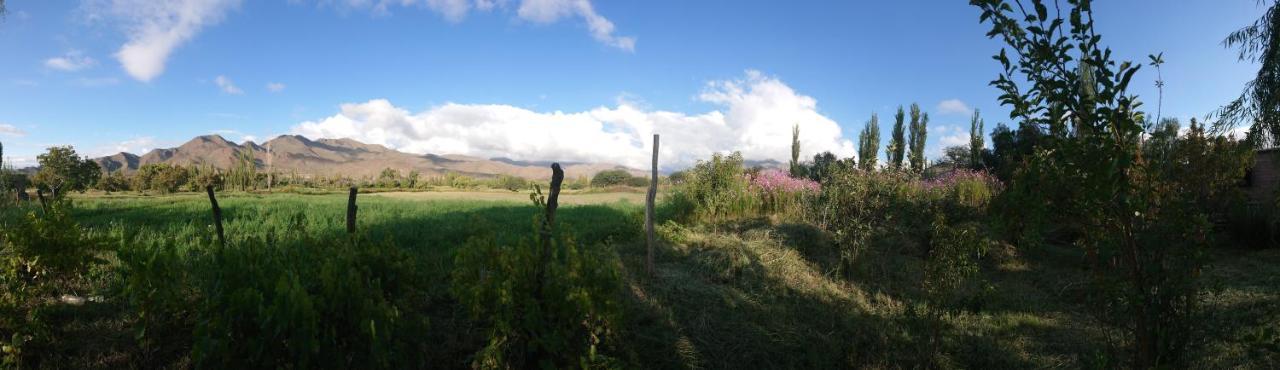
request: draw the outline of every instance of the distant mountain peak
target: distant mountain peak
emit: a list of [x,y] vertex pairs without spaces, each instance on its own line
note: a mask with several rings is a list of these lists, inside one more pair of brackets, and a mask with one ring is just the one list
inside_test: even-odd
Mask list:
[[[249,140],[242,144],[236,144],[216,134],[198,136],[176,148],[158,148],[140,156],[129,153],[121,153],[95,159],[104,170],[131,172],[146,164],[163,163],[179,165],[209,165],[224,169],[231,168],[238,160],[235,155],[246,148],[251,150],[258,167],[265,170],[269,163],[273,170],[307,176],[332,176],[337,175],[355,178],[373,178],[389,167],[407,175],[411,171],[417,171],[421,176],[432,177],[453,173],[479,177],[491,177],[499,175],[508,175],[534,179],[550,178],[549,164],[553,161],[525,161],[502,158],[487,159],[457,154],[414,154],[397,151],[378,144],[369,144],[348,138],[325,138],[312,140],[300,135],[281,135],[259,144]],[[597,172],[624,167],[612,164],[593,164],[561,161],[567,176],[592,176]],[[639,176],[643,171],[631,169]]]

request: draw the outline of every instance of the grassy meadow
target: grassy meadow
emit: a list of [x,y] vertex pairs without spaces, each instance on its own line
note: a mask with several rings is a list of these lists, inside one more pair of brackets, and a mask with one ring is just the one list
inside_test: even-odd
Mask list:
[[[1105,367],[1102,332],[1079,299],[1079,251],[1053,245],[1028,253],[1004,245],[990,252],[979,270],[983,292],[957,310],[941,315],[926,314],[932,302],[918,284],[927,268],[913,248],[879,248],[866,251],[851,265],[842,261],[836,236],[811,223],[774,217],[746,217],[706,226],[661,222],[656,276],[645,277],[640,202],[610,202],[562,206],[558,220],[571,228],[580,244],[618,252],[623,284],[621,318],[608,349],[616,366],[642,368],[1062,368]],[[23,365],[46,368],[188,367],[199,364],[192,357],[200,324],[193,309],[178,305],[158,319],[123,292],[136,271],[126,268],[117,256],[142,244],[174,249],[184,268],[199,270],[212,261],[200,253],[214,247],[208,199],[202,194],[162,196],[93,196],[76,199],[73,217],[89,229],[109,231],[121,238],[117,248],[99,253],[105,261],[77,283],[71,293],[91,297],[84,305],[54,304],[42,312],[46,340],[23,348],[36,362]],[[411,304],[397,306],[399,322],[421,321],[408,345],[395,350],[416,353],[413,363],[398,362],[397,366],[456,368],[471,367],[487,333],[462,309],[449,288],[454,255],[467,239],[484,234],[514,241],[529,232],[538,209],[529,203],[482,194],[445,199],[360,194],[358,230],[362,240],[386,240],[415,274]],[[1280,327],[1280,250],[1236,249],[1216,250],[1205,272],[1208,284],[1220,287],[1208,301],[1207,326],[1217,331],[1196,353],[1203,368],[1257,368],[1280,363],[1278,355],[1248,345],[1257,328]],[[326,249],[307,245],[321,239],[344,240],[345,194],[310,195],[233,193],[220,196],[229,247],[270,245],[281,250],[291,266],[325,258]],[[195,285],[192,276],[177,274],[158,289]],[[195,294],[196,289],[177,289],[178,294]],[[335,248],[361,248],[353,244],[337,244]]]

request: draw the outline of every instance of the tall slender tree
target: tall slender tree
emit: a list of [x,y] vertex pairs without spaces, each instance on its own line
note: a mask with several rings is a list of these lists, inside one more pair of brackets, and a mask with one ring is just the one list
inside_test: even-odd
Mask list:
[[890,141],[886,149],[886,159],[889,167],[895,170],[901,169],[905,151],[904,124],[905,115],[903,107],[900,104],[894,117],[895,121],[891,134]]
[[928,113],[920,113],[918,105],[913,104],[912,109],[912,122],[909,128],[908,145],[909,150],[908,153],[909,169],[914,172],[922,172],[926,164],[926,159],[924,153],[925,144],[927,135],[927,126],[929,119]]
[[980,111],[975,108],[971,121],[969,157],[970,163],[970,167],[976,170],[982,168],[982,157],[984,146],[983,130],[984,122],[980,116]]
[[859,137],[859,160],[858,164],[860,168],[866,171],[871,171],[875,170],[877,164],[877,160],[876,156],[878,155],[880,138],[878,120],[878,115],[873,114],[870,119],[866,124]]
[[799,129],[798,124],[794,124],[792,132],[791,158],[789,170],[792,177],[801,177],[806,175],[803,170],[799,161],[800,153]]
[[1259,69],[1254,79],[1248,83],[1240,97],[1221,108],[1216,113],[1222,118],[1215,129],[1229,128],[1242,124],[1250,126],[1248,137],[1256,146],[1262,147],[1274,145],[1280,138],[1280,33],[1272,27],[1280,24],[1280,11],[1277,7],[1278,2],[1273,2],[1260,18],[1250,25],[1231,33],[1222,43],[1224,47],[1238,49],[1238,60],[1259,63]]

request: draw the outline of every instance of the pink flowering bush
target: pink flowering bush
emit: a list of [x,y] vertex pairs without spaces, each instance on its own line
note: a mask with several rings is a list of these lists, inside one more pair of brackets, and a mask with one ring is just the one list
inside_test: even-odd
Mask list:
[[961,170],[954,170],[935,178],[921,181],[920,187],[927,192],[936,194],[960,206],[971,208],[985,208],[994,196],[1002,190],[1003,186],[995,177],[983,171]]
[[800,178],[794,178],[785,172],[779,169],[766,169],[761,171],[751,178],[750,182],[753,187],[767,194],[814,192],[820,191],[820,185],[816,182],[808,179]]
[[816,182],[808,179],[791,177],[788,173],[778,169],[765,169],[753,175],[749,175],[749,183],[752,190],[759,194],[762,201],[762,212],[787,215],[803,216],[807,200],[821,191],[821,186]]

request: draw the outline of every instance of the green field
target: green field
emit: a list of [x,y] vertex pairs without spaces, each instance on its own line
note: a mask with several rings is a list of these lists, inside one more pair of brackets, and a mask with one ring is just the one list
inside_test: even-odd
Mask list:
[[[637,202],[564,205],[558,218],[585,246],[616,249],[622,260],[624,288],[623,313],[609,350],[620,366],[643,368],[815,368],[936,366],[954,368],[1076,368],[1097,365],[1104,338],[1077,295],[1079,252],[1066,247],[1050,247],[1023,255],[1009,248],[992,252],[980,271],[990,290],[968,308],[940,317],[920,316],[916,308],[928,305],[916,282],[923,270],[922,261],[907,249],[869,253],[852,268],[837,273],[840,257],[829,233],[808,224],[753,218],[709,226],[662,225],[656,277],[643,276],[642,209]],[[398,321],[425,323],[412,334],[414,346],[397,349],[414,352],[418,367],[468,368],[486,336],[460,308],[448,289],[454,253],[467,239],[488,234],[509,241],[529,234],[537,207],[516,200],[432,199],[361,194],[358,229],[367,240],[388,240],[418,275]],[[24,350],[38,352],[39,367],[191,367],[195,319],[180,306],[146,329],[147,340],[139,339],[140,314],[119,294],[122,276],[114,251],[103,251],[107,264],[95,270],[74,294],[103,297],[80,306],[55,304],[45,315],[51,341]],[[1194,355],[1205,368],[1253,368],[1280,363],[1278,354],[1253,347],[1251,340],[1259,328],[1280,328],[1280,250],[1216,250],[1206,271],[1207,285],[1220,287],[1206,302],[1211,329]],[[228,245],[261,245],[260,239],[275,240],[283,257],[297,259],[280,266],[307,265],[329,253],[308,248],[309,240],[344,238],[345,195],[222,195]],[[153,197],[83,197],[76,202],[74,218],[94,230],[112,230],[125,236],[121,249],[133,244],[163,244],[192,260],[186,267],[198,271],[200,250],[214,248],[208,201],[202,194]],[[164,281],[160,287],[183,285],[184,281]],[[288,233],[289,229],[305,230],[305,235]]]

